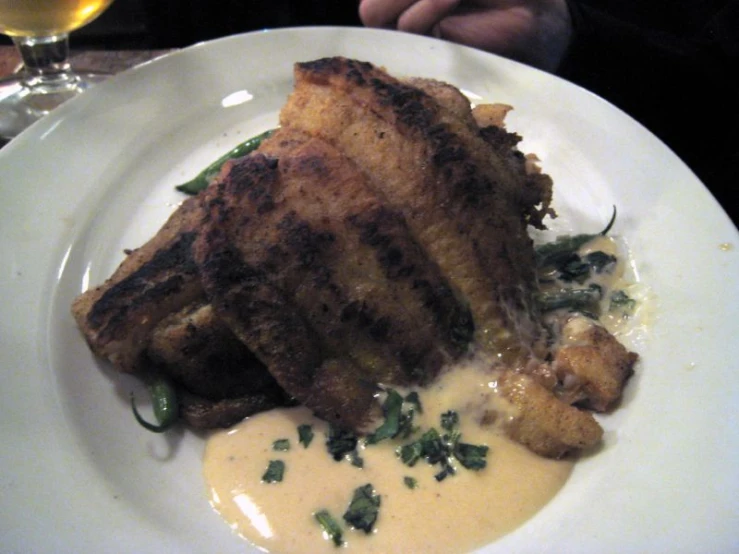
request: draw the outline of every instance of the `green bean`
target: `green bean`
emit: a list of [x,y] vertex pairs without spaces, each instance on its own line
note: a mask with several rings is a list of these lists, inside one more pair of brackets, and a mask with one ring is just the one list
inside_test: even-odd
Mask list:
[[209,165],[191,180],[176,186],[176,189],[187,194],[194,195],[206,188],[212,179],[217,175],[221,168],[228,160],[243,156],[255,150],[260,145],[262,141],[270,136],[274,132],[274,128],[248,139],[223,155]]
[[591,240],[599,236],[605,236],[611,229],[616,219],[617,210],[614,204],[612,217],[607,225],[600,233],[594,234],[580,234],[572,236],[561,237],[555,241],[543,244],[539,246],[535,249],[536,261],[537,267],[556,266],[563,262],[585,244]]
[[179,408],[175,389],[171,383],[163,377],[159,377],[152,381],[148,386],[152,399],[152,408],[158,425],[147,422],[139,413],[136,407],[133,392],[131,395],[131,404],[134,416],[138,423],[148,430],[153,432],[160,433],[169,429],[177,422],[179,414]]
[[540,310],[544,312],[565,308],[578,310],[596,305],[602,298],[602,290],[600,286],[596,285],[591,285],[590,287],[582,288],[562,289],[558,291],[540,293],[535,296],[535,300]]

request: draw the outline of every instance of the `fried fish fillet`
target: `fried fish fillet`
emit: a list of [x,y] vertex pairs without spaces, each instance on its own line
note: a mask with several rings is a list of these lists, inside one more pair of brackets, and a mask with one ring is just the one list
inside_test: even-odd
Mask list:
[[512,163],[507,152],[504,156],[471,125],[472,116],[462,117],[458,102],[450,109],[423,90],[395,79],[370,64],[339,58],[329,58],[295,65],[295,88],[281,112],[280,123],[332,143],[363,172],[374,190],[390,209],[402,212],[412,233],[428,256],[438,264],[457,295],[466,299],[472,311],[477,343],[510,364],[527,359],[532,351],[543,352],[543,331],[534,314],[530,293],[535,286],[532,242],[526,231],[527,224],[539,225],[549,206],[550,182],[530,179],[519,164]]
[[143,246],[129,253],[111,277],[102,284],[83,293],[73,301],[72,312],[90,347],[95,354],[110,361],[118,369],[125,372],[135,372],[139,369],[140,356],[148,343],[151,332],[163,318],[204,296],[197,269],[191,254],[191,249],[202,214],[199,199],[191,198],[183,202],[154,237]]
[[283,387],[299,401],[331,421],[358,429],[368,418],[370,405],[380,383],[413,384],[429,382],[443,366],[462,355],[473,335],[469,307],[455,296],[436,264],[427,258],[409,231],[403,216],[386,207],[351,161],[326,142],[284,127],[260,148],[260,154],[233,162],[203,196],[208,215],[194,249],[206,290],[217,313],[255,353],[260,356]]
[[597,444],[603,433],[595,418],[579,406],[602,411],[616,403],[637,359],[606,332],[590,329],[577,335],[577,341],[554,348],[531,298],[537,286],[533,246],[526,227],[542,227],[542,218],[551,212],[551,182],[516,148],[521,138],[501,126],[508,107],[471,107],[464,95],[451,85],[428,79],[397,80],[370,64],[342,58],[331,58],[295,65],[295,89],[280,114],[281,128],[252,155],[227,163],[215,181],[199,196],[185,201],[150,242],[131,253],[106,283],[79,296],[72,312],[93,351],[122,371],[167,374],[180,388],[181,414],[195,428],[225,427],[254,412],[298,401],[331,423],[361,431],[378,409],[374,397],[382,385],[424,385],[471,349],[480,348],[495,359],[499,393],[517,409],[505,428],[509,435],[538,454],[554,457]]
[[106,282],[83,293],[75,299],[71,311],[92,351],[99,356],[110,361],[117,370],[140,375],[146,379],[158,374],[170,377],[180,394],[180,411],[188,423],[197,428],[230,425],[255,412],[285,404],[288,397],[267,370],[222,322],[215,319],[208,304],[192,254],[192,247],[202,216],[199,198],[190,198],[183,202],[154,237],[143,246],[129,253],[115,272]]
[[619,400],[626,382],[633,374],[638,355],[629,351],[611,334],[603,327],[583,318],[574,318],[564,326],[562,334],[568,337],[566,343],[556,350],[552,365],[561,382],[570,382],[567,392],[578,404],[599,412],[608,411]]
[[164,318],[152,331],[142,364],[145,371],[159,373],[169,376],[178,386],[180,393],[181,416],[193,428],[203,429],[215,427],[227,427],[254,413],[290,403],[289,397],[281,388],[267,369],[256,357],[215,314],[210,304],[201,299]]
[[505,429],[509,436],[534,452],[546,457],[559,458],[573,451],[592,447],[600,441],[603,431],[591,413],[579,409],[559,400],[552,392],[540,384],[531,376],[507,371],[497,380],[497,387],[502,396],[517,408],[518,412],[507,424]]

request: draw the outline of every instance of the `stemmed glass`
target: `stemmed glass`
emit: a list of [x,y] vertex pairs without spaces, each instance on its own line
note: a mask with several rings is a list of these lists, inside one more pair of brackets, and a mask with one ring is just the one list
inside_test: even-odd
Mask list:
[[79,94],[92,85],[105,78],[105,74],[73,72],[69,62],[69,33],[89,23],[106,10],[113,0],[0,0],[0,33],[9,35],[20,53],[23,63],[23,70],[17,75],[0,81],[0,139],[11,139],[33,123],[67,100]]

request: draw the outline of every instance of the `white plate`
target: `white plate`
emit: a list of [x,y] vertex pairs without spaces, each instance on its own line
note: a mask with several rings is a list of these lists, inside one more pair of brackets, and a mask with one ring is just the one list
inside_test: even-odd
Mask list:
[[[252,552],[209,508],[200,474],[201,438],[189,432],[165,437],[146,433],[133,422],[127,400],[135,381],[117,376],[91,357],[68,312],[73,297],[88,286],[102,281],[123,257],[122,248],[138,246],[159,227],[181,198],[171,188],[233,145],[275,124],[279,109],[292,87],[292,62],[340,54],[386,66],[394,74],[433,77],[452,82],[480,100],[511,103],[516,109],[508,118],[509,128],[525,136],[523,149],[537,153],[556,184],[556,203],[565,225],[581,231],[599,229],[616,203],[620,211],[615,233],[624,237],[632,251],[640,278],[657,297],[651,333],[638,348],[643,357],[620,410],[602,420],[606,430],[604,449],[579,463],[564,490],[534,519],[483,552],[728,552],[736,546],[739,497],[739,376],[735,370],[739,355],[739,236],[726,215],[688,168],[650,133],[608,103],[562,80],[501,58],[428,38],[364,29],[311,28],[254,33],[197,45],[120,75],[57,110],[0,151],[1,229],[0,316],[0,533],[3,552]],[[228,107],[228,100],[244,89],[252,100]]]

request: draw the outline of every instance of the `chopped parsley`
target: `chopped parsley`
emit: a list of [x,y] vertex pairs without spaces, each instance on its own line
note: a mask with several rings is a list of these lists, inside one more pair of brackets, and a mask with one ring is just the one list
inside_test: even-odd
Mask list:
[[414,466],[423,454],[423,443],[420,439],[402,446],[398,449],[398,453],[402,462],[410,467]]
[[434,478],[439,482],[445,479],[448,476],[453,475],[457,472],[452,465],[447,462],[442,464],[442,468],[439,472],[434,475]]
[[351,459],[356,459],[359,457],[356,451],[358,443],[358,437],[351,431],[343,429],[330,425],[326,442],[326,446],[329,453],[336,461],[340,461],[348,456]]
[[453,453],[455,457],[466,469],[475,470],[485,469],[487,463],[486,458],[489,447],[485,445],[475,445],[459,442],[454,445]]
[[610,297],[610,301],[609,310],[619,309],[627,313],[632,312],[636,304],[636,301],[630,297],[622,290],[615,290]]
[[266,483],[270,483],[281,482],[284,476],[285,466],[284,462],[281,460],[270,460],[268,466],[266,470],[262,477],[262,481]]
[[369,534],[372,530],[378,516],[381,499],[370,483],[355,489],[351,502],[346,512],[344,513],[343,518],[347,523],[356,529],[360,529]]
[[302,424],[298,426],[298,431],[299,443],[303,444],[304,448],[308,448],[313,439],[314,435],[311,424]]
[[417,391],[413,391],[408,393],[404,399],[404,401],[411,405],[418,413],[423,413],[422,405],[420,399],[419,395]]
[[581,311],[586,310],[597,312],[597,306],[603,295],[603,289],[598,285],[593,283],[587,287],[579,288],[560,289],[559,291],[537,293],[534,297],[538,307],[542,312],[546,312],[561,309],[565,309]]
[[573,253],[559,261],[554,267],[558,273],[558,278],[565,282],[576,282],[582,285],[593,273],[599,274],[612,271],[617,261],[616,257],[601,251],[594,251],[582,257],[576,253]]
[[458,428],[459,424],[459,414],[453,410],[441,414],[440,425],[446,431],[442,436],[434,427],[428,430],[419,438],[398,448],[397,453],[401,461],[410,467],[414,466],[419,460],[424,459],[429,465],[439,465],[439,470],[435,475],[436,480],[440,481],[456,473],[453,463],[454,458],[464,467],[471,470],[480,470],[486,467],[486,458],[489,448],[485,445],[476,445],[460,442],[461,434]]
[[392,389],[386,389],[386,397],[382,405],[384,420],[382,424],[372,433],[367,436],[366,444],[371,445],[387,439],[400,438],[404,439],[410,437],[416,430],[413,424],[415,412],[421,413],[422,409],[419,396],[417,392],[411,392],[404,398],[396,391]]
[[402,396],[392,389],[389,389],[385,400],[382,407],[384,416],[384,422],[372,433],[367,438],[367,444],[374,444],[383,440],[397,436],[400,428],[403,400]]
[[585,255],[584,260],[594,272],[599,274],[608,271],[610,272],[617,262],[617,258],[614,256],[601,251],[595,251]]
[[546,243],[539,246],[535,249],[537,267],[557,267],[571,259],[571,255],[588,242],[598,236],[606,236],[611,229],[616,219],[617,211],[614,205],[612,216],[605,228],[600,233],[594,234],[580,234],[572,236],[563,236],[556,239],[555,241]]
[[[359,454],[361,448],[368,447],[384,440],[395,439],[399,445],[396,452],[403,464],[412,467],[422,460],[434,467],[434,479],[439,482],[457,473],[459,466],[471,470],[480,470],[486,468],[489,446],[461,442],[460,414],[452,409],[441,414],[438,428],[431,427],[422,433],[413,424],[414,414],[423,412],[419,394],[414,391],[404,396],[390,388],[384,390],[383,409],[384,421],[371,433],[362,440],[352,431],[329,424],[325,443],[327,451],[335,461],[345,460],[362,469],[364,461]],[[355,489],[341,520],[336,520],[326,508],[312,514],[323,530],[324,537],[338,547],[345,545],[344,536],[347,526],[370,534],[376,524],[382,499],[370,482]],[[266,482],[282,481],[285,468],[284,461],[272,460],[262,480]],[[298,440],[306,449],[315,436],[311,424],[298,425]],[[286,450],[290,448],[290,439],[278,439],[272,444],[275,450]],[[412,490],[419,486],[416,478],[408,475],[403,477],[403,485]],[[407,441],[413,434],[415,439]]]
[[446,412],[441,415],[441,427],[448,431],[453,431],[459,424],[459,416],[457,412],[451,410]]
[[341,546],[343,543],[343,533],[342,529],[338,523],[333,517],[328,510],[323,509],[315,513],[314,516],[323,529],[325,538],[332,541],[337,546]]
[[348,459],[353,466],[360,468],[360,469],[364,467],[364,460],[359,454],[357,449],[355,449],[347,455]]

